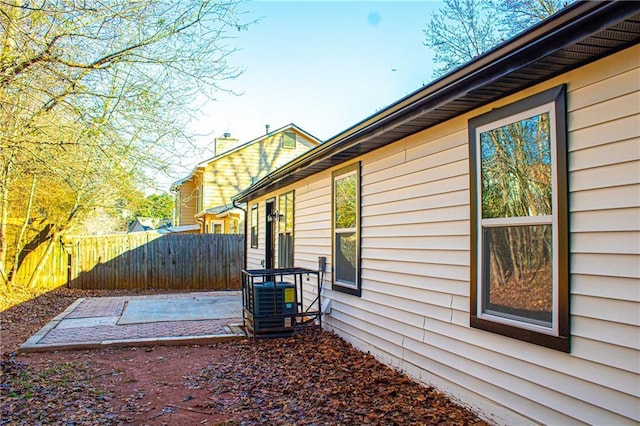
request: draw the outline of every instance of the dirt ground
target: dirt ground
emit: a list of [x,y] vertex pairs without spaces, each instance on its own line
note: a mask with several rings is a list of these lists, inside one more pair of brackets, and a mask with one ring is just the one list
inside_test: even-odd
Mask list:
[[45,424],[81,425],[207,425],[301,424],[310,425],[341,424],[384,424],[485,425],[472,412],[456,404],[433,388],[421,386],[399,373],[378,363],[372,356],[358,351],[332,333],[313,330],[285,338],[249,340],[204,346],[121,347],[98,350],[26,354],[15,354],[18,345],[79,297],[120,295],[124,292],[98,292],[61,289],[0,313],[3,376],[0,391],[0,424],[32,425]]

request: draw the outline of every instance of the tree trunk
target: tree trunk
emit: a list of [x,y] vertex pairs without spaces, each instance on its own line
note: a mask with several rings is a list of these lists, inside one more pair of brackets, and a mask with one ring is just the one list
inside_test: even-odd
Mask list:
[[504,268],[500,259],[498,252],[492,244],[490,251],[490,267],[493,272],[494,270],[494,277],[498,286],[503,286],[506,282]]
[[7,276],[5,267],[7,254],[7,229],[9,200],[8,181],[11,166],[11,162],[7,158],[7,160],[2,171],[2,175],[0,181],[0,279],[5,286],[9,287],[8,276]]
[[16,255],[11,271],[8,278],[8,285],[10,292],[13,285],[13,281],[17,273],[19,265],[19,254],[24,248],[22,242],[31,217],[31,213],[33,205],[33,200],[35,195],[35,191],[37,179],[34,174],[32,181],[26,213],[23,224],[15,242],[15,250],[14,252]]
[[520,281],[522,276],[521,265],[520,253],[518,251],[518,245],[517,236],[514,236],[514,231],[513,227],[507,227],[506,230],[508,237],[508,243],[509,249],[512,265],[512,270],[513,276],[516,281]]
[[60,234],[56,232],[51,237],[47,243],[46,249],[39,261],[31,276],[27,285],[29,289],[35,289],[37,281],[47,261],[52,250],[54,245],[59,239]]
[[40,274],[46,263],[55,243],[59,241],[64,232],[72,225],[80,208],[80,207],[77,203],[70,213],[65,224],[58,227],[52,234],[45,251],[38,263],[27,284],[28,288],[34,289]]

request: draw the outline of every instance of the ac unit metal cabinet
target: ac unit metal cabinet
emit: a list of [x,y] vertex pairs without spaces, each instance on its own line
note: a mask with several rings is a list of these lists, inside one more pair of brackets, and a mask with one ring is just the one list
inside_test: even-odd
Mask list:
[[253,300],[254,332],[258,333],[270,329],[284,329],[281,331],[288,331],[292,328],[291,317],[285,317],[288,315],[295,315],[297,311],[296,302],[296,290],[293,284],[285,282],[279,282],[275,283],[270,281],[260,284],[253,285]]
[[[273,337],[281,335],[288,335],[302,328],[315,325],[321,326],[320,297],[322,280],[318,278],[318,271],[305,268],[293,268],[242,270],[243,322],[249,336],[256,337]],[[304,306],[302,301],[310,298],[303,296],[304,287],[309,285],[303,281],[309,281],[309,275],[316,275],[316,287],[315,298]]]

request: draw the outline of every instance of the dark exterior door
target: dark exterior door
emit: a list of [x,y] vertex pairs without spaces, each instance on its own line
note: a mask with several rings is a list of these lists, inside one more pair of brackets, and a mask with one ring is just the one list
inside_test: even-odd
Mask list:
[[266,200],[265,216],[265,266],[266,269],[271,269],[275,267],[275,245],[276,227],[275,199]]

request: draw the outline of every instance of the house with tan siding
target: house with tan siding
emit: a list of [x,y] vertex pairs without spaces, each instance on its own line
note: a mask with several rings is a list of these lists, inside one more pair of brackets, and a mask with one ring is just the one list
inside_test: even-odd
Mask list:
[[[234,198],[248,204],[247,269],[290,266],[316,269],[322,256],[327,264],[321,289],[322,325],[364,351],[421,382],[438,387],[497,424],[637,424],[640,420],[640,44],[640,2],[584,2],[572,4],[557,14],[357,124],[272,173]],[[315,299],[317,284],[312,277],[304,283],[305,305]]]
[[214,156],[198,164],[190,175],[172,184],[170,190],[176,194],[174,221],[175,226],[199,225],[201,233],[236,233],[244,231],[240,224],[243,218],[242,211],[232,206],[232,197],[269,173],[319,144],[319,140],[294,124],[291,124],[270,132],[268,126],[264,135],[244,143],[228,134],[214,140]]

